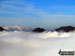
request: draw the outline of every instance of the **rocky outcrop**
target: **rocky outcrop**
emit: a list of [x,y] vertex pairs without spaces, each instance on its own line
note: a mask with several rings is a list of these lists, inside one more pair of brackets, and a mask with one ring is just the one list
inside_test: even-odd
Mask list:
[[42,32],[47,31],[45,29],[41,28],[35,28],[35,29],[31,31],[36,32]]
[[2,27],[0,27],[0,31],[4,31],[5,29]]
[[60,31],[67,32],[74,31],[75,29],[75,27],[69,26],[65,26],[55,29],[55,31]]

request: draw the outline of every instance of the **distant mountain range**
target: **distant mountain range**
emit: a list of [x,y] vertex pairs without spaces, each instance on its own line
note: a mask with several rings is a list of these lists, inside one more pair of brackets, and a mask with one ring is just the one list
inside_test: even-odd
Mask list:
[[[10,26],[0,27],[0,31],[5,31],[3,30],[8,31],[29,31],[38,32],[42,32],[46,31],[46,29],[38,27],[33,29],[21,27],[16,25],[14,26]],[[75,27],[69,26],[61,26],[63,27],[57,28],[53,31],[62,32],[70,32],[75,30]]]

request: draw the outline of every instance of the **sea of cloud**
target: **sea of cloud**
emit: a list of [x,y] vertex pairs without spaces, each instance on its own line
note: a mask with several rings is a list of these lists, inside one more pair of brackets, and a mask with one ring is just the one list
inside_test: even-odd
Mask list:
[[69,33],[63,32],[45,32],[41,33],[27,32],[19,31],[9,32],[3,31],[5,32],[0,32],[0,56],[59,56],[58,51],[59,53],[59,49],[64,50],[75,50],[75,44],[74,46],[75,40],[75,32],[67,32]]

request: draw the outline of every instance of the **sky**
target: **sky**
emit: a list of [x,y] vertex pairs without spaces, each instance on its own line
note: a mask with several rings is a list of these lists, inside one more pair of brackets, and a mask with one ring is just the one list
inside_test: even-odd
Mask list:
[[29,27],[33,28],[38,27],[49,29],[52,29],[57,28],[61,26],[65,26],[70,25],[75,26],[75,0],[0,0],[0,26],[6,26],[15,25],[19,25],[25,27]]

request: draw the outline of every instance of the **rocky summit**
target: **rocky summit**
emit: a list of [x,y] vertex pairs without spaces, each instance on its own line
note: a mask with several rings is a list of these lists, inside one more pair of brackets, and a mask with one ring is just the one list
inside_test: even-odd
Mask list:
[[36,28],[31,31],[36,32],[42,32],[47,31],[45,29],[41,28]]
[[75,29],[75,27],[69,26],[65,26],[55,29],[55,31],[60,31],[67,32],[74,31]]

